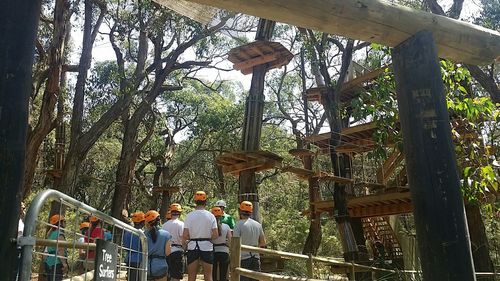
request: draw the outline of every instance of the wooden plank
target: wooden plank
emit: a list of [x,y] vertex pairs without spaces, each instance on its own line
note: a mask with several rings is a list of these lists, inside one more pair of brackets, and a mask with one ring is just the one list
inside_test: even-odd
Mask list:
[[295,148],[297,149],[291,149],[288,151],[289,153],[290,154],[297,157],[312,156],[314,155],[314,152],[308,149],[301,149]]
[[385,72],[385,70],[391,65],[387,65],[387,66],[382,67],[364,74],[363,76],[357,77],[354,79],[343,84],[341,92],[348,92],[353,90],[357,87],[361,86],[364,83],[372,80],[378,77]]
[[402,202],[395,204],[389,204],[383,205],[373,206],[353,207],[348,209],[350,217],[362,217],[360,218],[372,217],[392,215],[408,213],[411,213],[413,210],[412,204],[409,202]]
[[270,0],[266,1],[256,0],[188,0],[194,2],[204,4],[236,12],[240,12],[258,17],[286,23],[301,27],[361,40],[377,43],[392,47],[396,46],[421,30],[427,30],[433,33],[436,43],[438,55],[443,58],[450,59],[454,61],[480,65],[490,64],[500,56],[500,33],[471,24],[445,17],[391,3],[378,0],[332,0],[328,1],[318,0],[312,0],[305,2],[301,0]]
[[321,173],[316,173],[313,177],[313,178],[318,180],[319,181],[325,181],[336,182],[340,184],[350,184],[354,182],[354,180],[353,179],[336,176],[330,173],[320,172]]
[[252,160],[254,161],[243,162],[229,166],[226,166],[222,167],[223,174],[224,173],[231,173],[233,174],[238,173],[242,171],[256,169],[263,166],[270,167],[275,165],[275,162],[271,160]]
[[364,204],[376,202],[382,202],[388,200],[395,200],[393,199],[403,200],[410,199],[411,197],[410,192],[390,192],[392,193],[370,195],[366,196],[359,197],[355,197],[349,200],[348,203],[348,207],[355,206],[359,204]]
[[286,166],[280,169],[284,172],[289,172],[293,173],[302,178],[304,178],[306,179],[311,176],[315,173],[311,170],[306,169],[297,167],[290,166]]
[[267,63],[276,60],[277,58],[276,54],[269,54],[265,55],[256,57],[237,63],[234,64],[233,67],[236,70],[241,70],[249,68],[253,68],[255,66]]

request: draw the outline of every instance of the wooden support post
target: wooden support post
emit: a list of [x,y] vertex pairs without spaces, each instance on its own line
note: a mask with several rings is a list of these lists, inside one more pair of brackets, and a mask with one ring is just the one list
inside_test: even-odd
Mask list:
[[396,81],[399,116],[403,133],[404,150],[409,184],[411,191],[420,257],[424,280],[431,281],[458,280],[475,280],[468,230],[465,220],[463,201],[460,191],[456,160],[451,135],[451,128],[444,93],[444,88],[432,33],[428,31],[421,31],[394,48],[392,56]]
[[231,275],[231,281],[239,281],[240,277],[239,272],[234,269],[241,267],[241,238],[239,237],[234,237],[231,239],[230,248],[230,269],[229,271]]
[[40,0],[17,0],[15,1],[0,1],[0,134],[0,214],[2,214],[2,230],[0,234],[0,253],[2,253],[2,260],[0,264],[1,280],[15,280],[18,266],[18,253],[15,242],[10,240],[17,237],[17,233],[20,205],[22,198],[22,187],[24,180],[24,170],[26,147],[26,139],[28,120],[28,103],[31,92],[32,70],[35,46],[35,41],[40,12]]
[[314,277],[314,265],[313,258],[311,253],[309,253],[309,257],[307,261],[307,276],[309,279],[313,279]]

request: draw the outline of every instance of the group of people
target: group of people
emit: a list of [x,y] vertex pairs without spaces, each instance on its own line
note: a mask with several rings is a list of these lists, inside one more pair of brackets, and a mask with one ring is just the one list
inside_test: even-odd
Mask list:
[[[241,237],[242,244],[253,246],[265,247],[266,243],[265,238],[261,224],[251,218],[253,207],[252,203],[247,201],[240,202],[239,211],[240,219],[237,223],[229,214],[225,213],[226,203],[222,200],[217,201],[210,211],[206,210],[207,206],[207,196],[205,192],[199,191],[194,194],[195,209],[186,215],[184,222],[179,219],[183,211],[181,204],[172,203],[166,216],[167,221],[160,227],[160,215],[156,210],[151,210],[145,213],[139,212],[132,214],[132,221],[136,229],[143,229],[148,242],[148,280],[154,280],[163,281],[168,280],[177,281],[182,279],[184,274],[184,257],[186,257],[188,280],[195,281],[198,270],[201,264],[205,281],[227,281],[229,262],[229,244],[232,237]],[[128,250],[125,261],[129,268],[128,273],[128,280],[139,280],[139,269],[142,259],[139,237],[126,232],[123,237],[123,247]],[[258,253],[241,252],[241,267],[260,271],[260,262]],[[242,280],[250,280],[242,276]]]
[[[68,270],[67,249],[63,247],[47,246],[45,250],[46,255],[43,262],[46,280],[62,280],[64,275]],[[98,239],[110,240],[102,226],[102,222],[97,216],[91,216],[88,220],[80,223],[80,230],[81,236],[78,240],[79,243],[93,243]],[[50,217],[49,222],[50,226],[47,232],[47,239],[63,241],[67,239],[65,239],[64,229],[66,228],[66,220],[64,216],[59,214],[55,214]],[[77,271],[82,273],[86,271],[94,269],[94,263],[96,254],[94,250],[79,250],[79,258],[76,267]]]
[[[248,201],[241,202],[239,206],[239,218],[237,222],[225,212],[226,204],[223,200],[217,201],[210,211],[206,210],[208,201],[206,193],[202,191],[197,191],[194,196],[195,209],[186,215],[184,222],[179,219],[183,211],[181,204],[176,203],[171,204],[166,217],[167,221],[161,225],[161,215],[155,210],[150,210],[145,213],[137,212],[130,215],[134,227],[145,234],[148,248],[147,257],[147,272],[148,280],[166,281],[164,280],[178,281],[182,279],[185,272],[185,264],[187,264],[188,281],[195,281],[198,270],[201,264],[205,281],[226,281],[228,276],[229,258],[229,244],[232,237],[241,237],[241,243],[245,245],[265,247],[266,243],[262,225],[251,218],[253,207],[252,203]],[[140,268],[144,258],[140,238],[137,234],[124,230],[121,243],[125,252],[125,263],[128,267],[127,278],[131,281],[140,281]],[[67,250],[62,247],[46,247],[46,256],[44,260],[44,264],[47,280],[62,280],[64,273],[68,271]],[[93,216],[80,224],[81,237],[78,244],[94,242],[98,239],[107,239],[100,218]],[[64,241],[65,217],[57,214],[50,217],[50,228],[47,233],[47,239]],[[90,250],[79,251],[79,261],[76,267],[82,273],[93,269],[96,256],[95,250]],[[260,271],[260,261],[258,253],[241,252],[241,266],[256,271]],[[251,280],[242,276],[241,280]]]

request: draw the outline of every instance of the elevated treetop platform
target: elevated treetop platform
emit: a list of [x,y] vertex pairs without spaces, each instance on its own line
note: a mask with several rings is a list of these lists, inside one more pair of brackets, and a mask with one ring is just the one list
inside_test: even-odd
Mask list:
[[276,167],[280,165],[283,159],[279,155],[266,151],[255,151],[251,152],[241,151],[237,151],[233,152],[225,153],[216,158],[216,164],[222,166],[223,173],[229,173],[233,175],[238,176],[240,172],[248,170],[261,171],[271,169]]
[[278,42],[260,41],[257,41],[238,47],[232,49],[229,53],[228,60],[232,62],[235,70],[239,70],[244,74],[251,74],[254,66],[265,64],[268,64],[268,69],[279,68],[289,63],[293,57],[293,54]]
[[[364,74],[344,83],[343,88],[342,86],[340,97],[339,99],[341,103],[349,103],[351,100],[359,95],[360,91],[367,90],[373,83],[374,79],[382,75],[389,66],[385,66],[375,70],[364,73]],[[321,87],[315,87],[311,88],[306,91],[306,96],[307,100],[311,102],[316,101],[322,103],[322,99],[323,95],[327,94],[327,89],[326,85]]]
[[[374,217],[408,213],[412,212],[413,208],[411,203],[411,199],[409,189],[403,192],[395,191],[379,194],[356,197],[348,199],[347,205],[350,217],[359,217],[363,218],[368,217]],[[324,212],[333,213],[334,209],[334,200],[325,200],[321,201],[311,202],[316,212],[322,213]],[[304,212],[309,214],[309,210]]]
[[302,0],[270,0],[266,1],[256,0],[189,0],[189,1],[216,7],[302,27],[365,41],[377,43],[392,47],[396,46],[421,30],[427,30],[432,31],[437,48],[438,55],[443,58],[450,59],[455,61],[481,65],[489,64],[500,57],[500,33],[464,22],[391,3],[375,0],[332,0],[328,1],[318,0],[310,0],[306,2]]
[[[374,122],[363,124],[347,128],[343,128],[341,132],[340,144],[337,146],[336,150],[341,153],[360,153],[370,151],[375,148],[376,142],[372,139],[373,135],[377,128]],[[306,141],[317,146],[326,152],[330,148],[330,144],[331,132],[321,134],[309,136],[305,138]]]

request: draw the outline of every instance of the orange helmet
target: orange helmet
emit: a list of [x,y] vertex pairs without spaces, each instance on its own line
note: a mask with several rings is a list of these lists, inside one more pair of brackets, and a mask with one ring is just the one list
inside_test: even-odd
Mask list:
[[170,211],[175,212],[180,212],[178,213],[182,212],[182,208],[180,204],[176,203],[174,203],[170,205]]
[[253,212],[253,204],[251,202],[247,201],[242,201],[240,204],[239,209],[244,212],[249,212],[249,213]]
[[145,219],[146,223],[149,223],[153,221],[160,216],[158,212],[154,210],[149,210],[145,215]]
[[90,223],[88,222],[81,222],[80,225],[80,230],[84,229],[85,228],[90,228]]
[[56,214],[52,216],[51,216],[49,220],[50,224],[55,225],[60,221],[64,221],[65,220],[64,216]]
[[166,214],[165,218],[168,220],[172,219],[172,215],[171,210],[168,210]]
[[216,217],[219,217],[223,215],[223,212],[221,208],[219,207],[213,207],[211,210],[212,214]]
[[207,196],[205,192],[203,191],[197,191],[194,196],[194,201],[205,201],[207,200]]
[[139,222],[145,221],[145,214],[142,212],[135,212],[137,213],[133,213],[131,217],[132,222],[137,223],[141,223]]
[[100,220],[99,218],[95,216],[91,216],[89,220],[92,224],[93,223],[96,222]]

